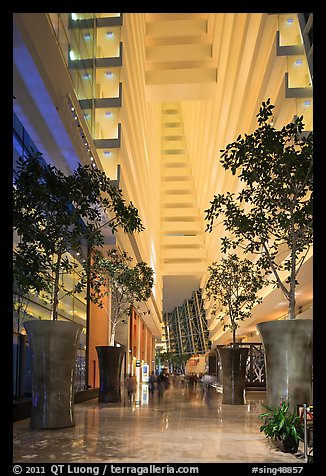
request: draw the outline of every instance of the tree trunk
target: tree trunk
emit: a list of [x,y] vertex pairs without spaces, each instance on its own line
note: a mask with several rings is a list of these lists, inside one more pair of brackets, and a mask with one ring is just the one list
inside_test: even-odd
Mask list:
[[292,210],[291,209],[292,217],[292,236],[291,263],[291,270],[289,288],[289,303],[288,318],[291,319],[295,319],[295,299],[296,279],[296,253],[297,249],[296,246],[296,242],[294,238],[295,234],[293,219],[293,215],[294,211]]
[[53,320],[57,320],[58,299],[59,285],[59,267],[57,267],[55,273],[55,279],[53,287],[53,291],[52,308],[52,318]]
[[291,269],[291,276],[289,294],[289,313],[288,318],[291,319],[295,319],[295,302],[296,304],[295,298],[296,278],[295,271],[296,273],[295,265],[296,261],[295,254],[296,250],[295,247],[292,251],[292,255],[291,258],[292,262]]
[[288,318],[291,319],[295,319],[295,285],[292,285],[292,282],[291,284],[289,296],[289,303]]
[[110,345],[113,346],[114,346],[115,339],[116,327],[116,323],[112,323],[111,332],[110,341]]

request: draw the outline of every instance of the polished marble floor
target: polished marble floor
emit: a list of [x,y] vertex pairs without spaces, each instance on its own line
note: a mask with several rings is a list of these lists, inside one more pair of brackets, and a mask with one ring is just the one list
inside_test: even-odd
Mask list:
[[295,455],[283,453],[272,446],[259,430],[261,422],[257,416],[263,411],[261,405],[265,400],[265,391],[247,391],[245,405],[230,405],[222,404],[222,394],[212,388],[207,396],[203,395],[201,386],[193,390],[178,382],[169,387],[162,398],[149,395],[147,385],[143,384],[138,391],[133,402],[129,403],[124,390],[122,403],[109,404],[101,403],[96,399],[75,405],[75,426],[67,429],[47,430],[29,429],[29,419],[15,422],[13,426],[13,462],[55,463],[198,463],[303,463]]

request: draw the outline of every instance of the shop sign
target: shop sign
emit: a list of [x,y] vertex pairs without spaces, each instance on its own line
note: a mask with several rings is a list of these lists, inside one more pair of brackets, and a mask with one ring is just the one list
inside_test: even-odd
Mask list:
[[142,369],[142,381],[144,382],[148,382],[149,377],[148,372],[149,372],[149,368],[148,364],[143,364]]

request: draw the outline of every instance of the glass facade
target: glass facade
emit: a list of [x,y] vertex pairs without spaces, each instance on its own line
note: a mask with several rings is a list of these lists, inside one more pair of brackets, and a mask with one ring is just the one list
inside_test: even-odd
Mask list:
[[177,306],[172,313],[164,313],[165,334],[168,341],[168,351],[176,355],[191,354],[205,354],[210,348],[209,334],[201,290],[193,291],[191,298],[186,300],[182,306]]

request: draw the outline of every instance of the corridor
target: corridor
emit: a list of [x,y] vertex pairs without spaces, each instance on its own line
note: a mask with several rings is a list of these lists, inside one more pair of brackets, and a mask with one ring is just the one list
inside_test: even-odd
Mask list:
[[259,431],[260,421],[258,416],[263,410],[261,406],[265,398],[265,391],[247,391],[245,405],[222,405],[222,394],[212,387],[205,397],[199,382],[196,388],[191,389],[184,383],[178,381],[170,385],[162,398],[156,394],[149,396],[147,384],[142,384],[138,390],[132,403],[128,402],[126,391],[123,389],[121,403],[111,404],[99,403],[97,399],[75,405],[75,427],[56,430],[30,430],[28,418],[13,424],[13,462],[31,463],[104,463],[108,462],[131,463],[297,463],[304,462],[293,455],[284,453],[274,448]]

